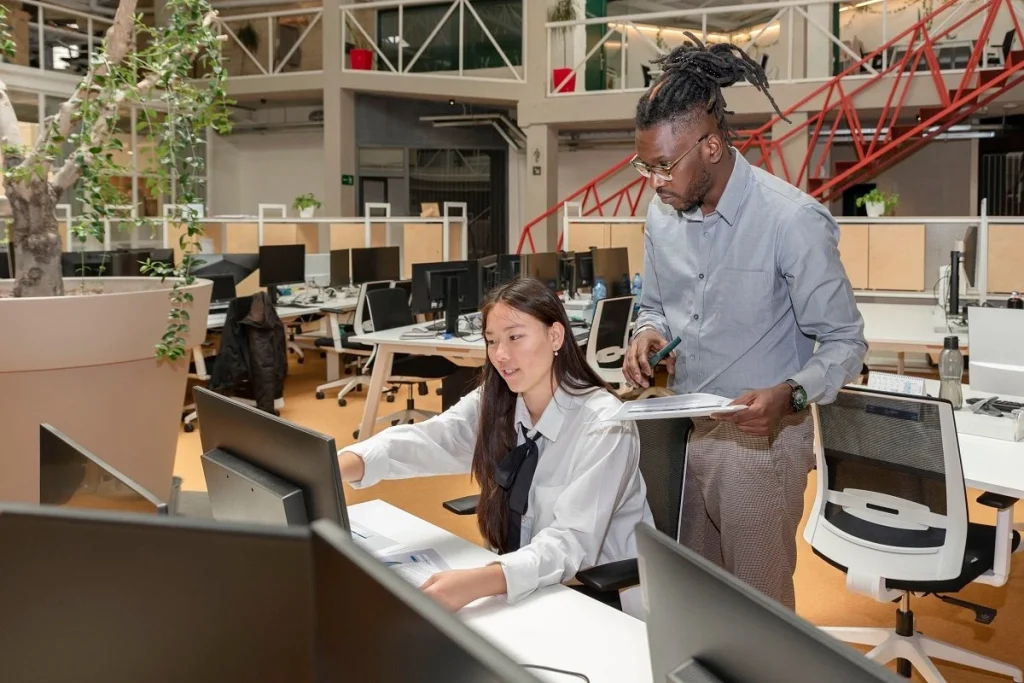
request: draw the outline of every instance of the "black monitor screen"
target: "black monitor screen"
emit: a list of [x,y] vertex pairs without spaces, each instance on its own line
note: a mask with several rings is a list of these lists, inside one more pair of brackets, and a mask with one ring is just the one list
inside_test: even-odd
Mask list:
[[351,258],[352,266],[351,272],[353,285],[359,285],[366,282],[386,280],[401,280],[400,265],[400,251],[399,247],[352,248]]
[[502,254],[498,256],[498,278],[497,285],[508,281],[520,274],[521,262],[521,256],[517,254]]
[[591,249],[592,259],[593,259],[592,274],[594,281],[600,278],[604,279],[608,296],[627,296],[631,294],[628,250],[624,247]]
[[77,251],[62,253],[62,273],[64,277],[92,277],[111,276],[113,267],[113,254],[105,251]]
[[498,257],[493,255],[478,259],[478,284],[480,293],[478,301],[482,302],[488,292],[498,284]]
[[522,274],[539,280],[552,290],[558,291],[560,282],[560,255],[555,252],[523,255],[521,268]]
[[255,253],[238,253],[234,254],[199,254],[192,274],[198,277],[206,277],[217,274],[230,274],[233,278],[236,285],[251,275],[259,266],[259,255]]
[[305,245],[287,245],[261,246],[259,252],[260,274],[260,287],[266,287],[288,284],[301,283],[305,281]]
[[213,284],[211,298],[211,302],[221,303],[230,301],[236,298],[236,285],[233,275],[229,274],[215,274],[205,276],[205,278],[211,280]]
[[40,503],[45,505],[154,514],[168,514],[167,505],[153,494],[49,425],[40,425],[39,465],[40,469]]
[[8,251],[0,250],[0,279],[9,279],[13,277],[12,272],[11,263],[13,259],[13,253]]
[[474,312],[479,309],[478,264],[473,261],[451,261],[423,264],[413,264],[413,285],[412,308],[414,314],[424,314],[444,309],[447,290],[451,282],[457,283],[460,313]]
[[336,288],[348,287],[351,283],[350,264],[351,251],[347,249],[333,250],[330,253],[330,286]]

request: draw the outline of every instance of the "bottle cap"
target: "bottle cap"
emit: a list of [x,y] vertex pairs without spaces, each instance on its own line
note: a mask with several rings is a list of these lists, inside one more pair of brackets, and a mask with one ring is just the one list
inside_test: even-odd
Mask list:
[[944,349],[957,350],[959,349],[959,342],[957,336],[947,336],[944,340]]

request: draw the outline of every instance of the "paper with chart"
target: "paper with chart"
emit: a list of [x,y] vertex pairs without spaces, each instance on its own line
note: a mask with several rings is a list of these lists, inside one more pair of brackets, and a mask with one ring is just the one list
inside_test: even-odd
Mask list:
[[403,544],[376,532],[370,528],[356,522],[350,520],[350,527],[353,540],[363,548],[372,554],[378,555],[384,553],[394,552],[402,548]]
[[409,582],[418,587],[436,573],[449,569],[447,564],[435,549],[422,549],[408,552],[404,552],[383,556],[379,558],[387,566]]
[[745,405],[730,405],[732,399],[712,394],[693,393],[624,402],[619,409],[610,419],[619,420],[661,419],[668,417],[702,417],[717,413],[735,412],[744,409]]

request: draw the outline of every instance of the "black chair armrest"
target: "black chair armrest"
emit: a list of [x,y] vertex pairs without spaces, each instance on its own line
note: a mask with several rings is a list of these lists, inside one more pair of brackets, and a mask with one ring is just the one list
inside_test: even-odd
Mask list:
[[459,515],[468,515],[475,514],[480,495],[472,495],[443,502],[443,507],[453,513]]
[[977,502],[982,505],[993,508],[997,510],[1005,510],[1011,507],[1018,502],[1017,498],[1007,496],[990,492],[985,492],[977,498]]
[[603,592],[615,591],[639,585],[638,561],[634,558],[596,566],[577,572],[575,578],[587,588]]

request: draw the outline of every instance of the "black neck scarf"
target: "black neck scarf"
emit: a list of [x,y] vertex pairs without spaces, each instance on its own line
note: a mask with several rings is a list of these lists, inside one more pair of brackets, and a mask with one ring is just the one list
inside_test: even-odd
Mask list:
[[539,456],[537,440],[540,436],[539,432],[532,437],[528,436],[526,426],[521,426],[524,442],[510,450],[495,469],[494,476],[496,483],[509,494],[507,530],[504,547],[500,549],[502,554],[512,552],[520,548],[521,540],[521,517],[527,512],[529,495]]

